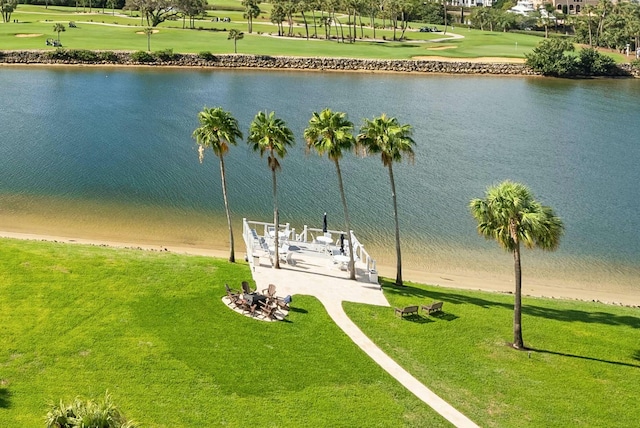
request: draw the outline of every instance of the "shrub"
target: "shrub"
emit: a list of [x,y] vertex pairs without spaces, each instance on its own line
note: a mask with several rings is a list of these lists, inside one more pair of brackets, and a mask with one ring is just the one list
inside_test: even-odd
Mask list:
[[154,55],[145,51],[137,51],[133,53],[132,53],[130,57],[133,62],[144,63],[152,63],[156,61],[156,59]]
[[631,66],[635,69],[640,69],[640,59],[636,59],[632,61],[631,62]]
[[542,41],[535,47],[531,53],[525,54],[526,60],[526,65],[539,72],[544,75],[560,77],[572,76],[576,74],[576,57],[568,54],[574,51],[574,45],[569,40],[557,38],[550,38]]
[[61,400],[59,404],[53,404],[46,416],[46,428],[79,428],[89,427],[112,428],[136,428],[138,424],[127,419],[113,403],[110,394],[106,391],[104,399],[100,401],[86,400],[77,397],[72,403],[66,404]]
[[206,51],[198,53],[198,57],[199,57],[207,61],[214,61],[215,59],[215,55],[214,55],[210,52]]
[[616,68],[615,61],[610,57],[600,53],[593,48],[586,48],[579,51],[578,62],[579,73],[586,76],[600,76],[613,74]]
[[116,54],[113,52],[109,51],[105,51],[103,52],[99,52],[97,55],[100,60],[110,62],[118,62],[118,58]]
[[51,59],[60,60],[64,60],[69,59],[69,55],[67,50],[63,48],[58,48],[53,51],[48,52],[47,54]]
[[97,62],[98,56],[94,51],[88,50],[69,50],[68,52],[69,58],[74,60],[86,62]]
[[173,49],[166,49],[162,50],[156,51],[153,54],[156,58],[162,61],[171,61],[177,58],[178,55],[173,53]]

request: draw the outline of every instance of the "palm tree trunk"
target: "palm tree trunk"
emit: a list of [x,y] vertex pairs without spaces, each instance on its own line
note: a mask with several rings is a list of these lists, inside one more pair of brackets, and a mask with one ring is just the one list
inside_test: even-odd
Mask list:
[[514,324],[513,328],[514,338],[513,346],[517,349],[525,349],[522,334],[522,317],[521,286],[521,271],[520,248],[519,242],[517,237],[515,221],[511,220],[510,222],[511,236],[515,243],[515,248],[513,252],[514,256],[515,282],[514,309]]
[[349,256],[349,264],[350,280],[356,280],[354,257],[353,248],[353,244],[351,236],[351,230],[350,223],[347,206],[346,198],[344,190],[343,183],[339,161],[335,158],[335,163],[336,167],[340,191],[343,207],[345,219],[345,223],[348,240]]
[[312,11],[312,15],[314,26],[314,38],[318,39],[317,38],[317,25],[315,13],[315,7]]
[[309,40],[309,30],[308,25],[304,11],[301,11],[301,14],[303,18],[305,27],[306,35],[306,39]]
[[228,224],[229,231],[230,249],[230,253],[229,262],[235,263],[234,244],[234,239],[230,212],[227,195],[227,191],[224,161],[222,154],[220,157],[220,166],[222,186],[223,197],[225,206],[225,210]]
[[392,163],[389,163],[389,172],[394,212],[395,228],[396,252],[397,262],[396,285],[401,286],[403,285],[402,272],[401,249],[400,242],[400,234],[398,213],[397,204],[396,190],[392,166]]
[[370,17],[371,19],[371,24],[373,31],[373,38],[375,41],[376,36],[376,32],[375,19],[374,13],[372,12]]
[[[279,222],[278,207],[277,200],[276,171],[275,167],[272,167],[273,194],[274,208],[274,227],[275,225],[274,234],[274,248],[275,246],[274,255],[274,269],[280,269],[279,258],[279,232],[278,234]],[[273,161],[275,160],[273,152],[271,154]]]

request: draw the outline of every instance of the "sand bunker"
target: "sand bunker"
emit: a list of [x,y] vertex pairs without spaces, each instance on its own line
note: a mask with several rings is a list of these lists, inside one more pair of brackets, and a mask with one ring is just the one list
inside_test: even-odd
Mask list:
[[523,58],[492,57],[461,58],[457,58],[436,56],[415,56],[411,59],[422,60],[426,60],[448,62],[461,62],[484,63],[524,63],[526,60]]
[[450,46],[446,46],[432,47],[426,49],[428,50],[442,50],[453,49],[457,48],[457,46],[449,45]]
[[15,37],[24,38],[36,37],[43,36],[43,34],[33,33],[28,33],[24,34],[16,34]]
[[[153,29],[152,32],[154,34],[159,32],[159,30],[155,29]],[[143,31],[140,31],[136,32],[136,34],[145,34],[145,32]]]

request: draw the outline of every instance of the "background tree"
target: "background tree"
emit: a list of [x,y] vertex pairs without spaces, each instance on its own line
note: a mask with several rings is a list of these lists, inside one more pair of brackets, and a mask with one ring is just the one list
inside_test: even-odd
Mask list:
[[150,52],[151,51],[150,46],[150,41],[151,37],[154,32],[154,29],[151,27],[146,27],[143,29],[143,33],[147,36],[148,48],[147,50]]
[[239,128],[238,121],[234,118],[230,112],[224,110],[220,107],[207,109],[206,107],[197,115],[201,126],[194,130],[193,135],[199,146],[199,159],[201,164],[203,162],[205,149],[210,148],[219,159],[222,190],[229,232],[230,250],[229,262],[235,262],[234,245],[234,238],[231,217],[228,200],[225,170],[224,157],[228,152],[230,145],[237,145],[237,139],[242,139],[242,134]]
[[554,76],[567,76],[575,74],[575,57],[567,54],[574,51],[574,45],[568,39],[555,38],[543,39],[530,53],[525,54],[526,60],[526,64],[533,69],[545,75]]
[[306,39],[309,40],[309,28],[307,19],[305,13],[311,10],[312,4],[307,0],[297,0],[295,3],[295,7],[296,11],[300,13],[303,20],[304,25],[305,29]]
[[66,31],[65,27],[64,25],[60,23],[56,23],[53,28],[54,32],[58,33],[57,34],[57,38],[59,44],[60,41],[60,33]]
[[194,29],[195,27],[195,18],[206,13],[206,0],[176,0],[177,7],[182,15],[183,19],[183,28],[185,28],[185,18],[188,17],[189,19],[189,28]]
[[228,36],[228,40],[233,40],[234,42],[234,53],[238,54],[237,53],[237,41],[243,39],[244,35],[244,33],[235,29],[231,29],[229,32]]
[[321,156],[326,153],[329,159],[334,162],[336,169],[343,208],[344,212],[346,232],[348,237],[349,261],[349,265],[350,279],[356,280],[354,261],[353,242],[351,236],[351,229],[348,211],[341,170],[339,161],[343,156],[343,152],[353,151],[355,140],[352,134],[353,127],[353,123],[348,120],[345,113],[341,112],[334,112],[329,109],[324,109],[321,113],[313,112],[309,125],[304,131],[304,137],[307,143],[307,152],[313,150]]
[[16,9],[18,4],[17,0],[0,0],[0,11],[2,14],[3,20],[5,23],[10,21],[11,17],[11,15],[15,10]]
[[247,142],[253,150],[259,152],[261,157],[266,153],[268,158],[268,166],[272,173],[275,236],[274,237],[275,254],[274,267],[280,269],[279,258],[279,236],[278,232],[279,224],[279,216],[277,198],[277,178],[276,173],[281,167],[278,159],[286,157],[287,149],[295,143],[294,134],[282,119],[276,117],[274,112],[269,113],[268,115],[264,112],[259,112],[250,124],[249,135]]
[[126,8],[133,10],[139,10],[141,14],[141,19],[146,20],[148,26],[155,27],[166,20],[171,18],[177,16],[180,12],[177,2],[174,0],[126,0]]
[[521,262],[520,245],[521,241],[527,248],[537,247],[551,252],[557,248],[564,230],[563,224],[550,207],[542,205],[534,199],[533,195],[527,187],[521,184],[509,181],[505,181],[499,185],[488,188],[484,199],[474,199],[469,203],[471,213],[478,223],[477,229],[479,234],[488,239],[496,240],[500,246],[513,254],[515,275],[514,314],[514,339],[513,346],[517,349],[525,349],[522,335],[521,306]]
[[372,120],[366,119],[357,138],[358,151],[364,155],[373,154],[380,154],[383,165],[388,168],[391,188],[394,213],[396,254],[397,262],[396,285],[403,286],[399,220],[398,215],[396,189],[393,168],[393,162],[401,162],[405,155],[411,163],[414,159],[414,150],[415,142],[412,138],[412,127],[407,124],[400,125],[396,118],[390,118],[384,114]]
[[276,24],[278,29],[278,36],[282,36],[284,33],[282,22],[285,20],[286,16],[284,8],[280,2],[274,1],[270,17],[270,21],[274,24]]
[[252,27],[253,19],[259,17],[261,11],[259,7],[260,0],[242,0],[242,4],[245,9],[243,16],[247,20],[248,26],[248,33],[252,34]]

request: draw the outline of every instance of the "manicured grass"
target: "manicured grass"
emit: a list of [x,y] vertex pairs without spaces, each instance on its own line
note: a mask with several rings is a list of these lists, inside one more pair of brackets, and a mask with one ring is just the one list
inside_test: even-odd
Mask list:
[[[245,54],[406,59],[418,56],[438,56],[461,57],[496,56],[521,57],[538,43],[540,38],[528,35],[505,33],[491,33],[458,28],[455,32],[463,35],[465,39],[452,39],[446,42],[426,43],[430,40],[442,38],[442,34],[422,33],[414,30],[424,24],[412,23],[413,30],[405,32],[406,41],[400,42],[383,42],[381,38],[392,39],[393,31],[389,29],[375,31],[377,41],[373,41],[373,30],[368,27],[363,28],[364,39],[358,39],[356,43],[340,43],[336,41],[306,40],[304,27],[298,16],[294,30],[295,39],[277,37],[277,28],[268,21],[269,16],[266,12],[254,21],[254,32],[248,35],[246,21],[242,17],[242,11],[209,11],[209,16],[230,16],[232,23],[214,22],[209,18],[196,21],[196,30],[182,29],[182,20],[166,21],[157,28],[160,32],[151,36],[151,50],[172,49],[176,52],[193,53],[208,51],[215,53],[233,53],[233,43],[227,40],[228,31],[233,28],[245,32],[245,38],[238,43],[238,51]],[[68,28],[59,36],[64,48],[77,49],[123,50],[146,50],[146,35],[138,34],[146,24],[138,16],[114,15],[108,10],[93,9],[92,13],[76,13],[75,8],[20,5],[11,17],[20,21],[0,24],[0,49],[54,49],[45,45],[46,38],[58,38],[52,27],[56,21],[67,24],[70,20],[76,22],[77,28]],[[40,34],[36,37],[15,37],[21,34]],[[324,37],[324,28],[317,27],[317,33]],[[437,49],[444,44],[453,47],[445,50]],[[314,29],[310,23],[309,31],[312,36]],[[336,36],[336,29],[332,27],[332,35]],[[348,30],[345,24],[343,28],[346,36]],[[358,38],[362,34],[358,27]]]
[[[541,37],[525,34],[481,31],[460,27],[448,28],[448,34],[424,33],[416,31],[423,23],[410,23],[403,42],[392,42],[393,32],[390,28],[376,30],[375,35],[370,27],[357,28],[357,42],[352,44],[321,40],[306,40],[302,17],[298,15],[294,17],[294,39],[277,37],[277,27],[269,21],[271,4],[261,3],[262,15],[254,20],[252,35],[247,32],[247,22],[243,17],[241,0],[227,0],[215,3],[217,10],[208,11],[207,18],[196,20],[195,29],[183,29],[183,19],[165,21],[156,28],[161,31],[151,37],[151,50],[171,49],[175,52],[192,53],[207,51],[214,53],[233,53],[233,43],[227,40],[228,30],[235,29],[245,32],[245,38],[238,43],[238,52],[243,54],[399,59],[429,56],[441,56],[454,58],[501,57],[522,58],[540,42]],[[11,15],[20,22],[0,23],[0,50],[25,49],[54,49],[45,45],[46,38],[57,38],[52,25],[57,21],[66,24],[70,21],[76,22],[78,28],[68,28],[60,36],[63,47],[73,49],[118,50],[147,50],[146,35],[138,34],[147,24],[141,20],[137,12],[116,11],[116,16],[108,9],[93,8],[90,14],[87,8],[52,6],[46,9],[42,6],[22,5]],[[451,33],[462,35],[462,39],[450,39],[432,43],[428,41],[449,37]],[[314,30],[311,12],[307,14],[309,33],[313,37]],[[213,16],[231,18],[232,22],[211,22]],[[628,58],[612,52],[611,56],[618,62],[627,62]],[[320,37],[324,37],[324,29],[318,25],[315,31]],[[348,34],[346,17],[342,17],[344,35]],[[39,34],[39,37],[16,37],[17,34]],[[335,38],[338,30],[333,26],[330,33]],[[320,20],[321,13],[317,12],[316,19]],[[368,18],[362,23],[369,24]],[[397,31],[398,38],[402,32]]]
[[384,281],[385,294],[393,307],[444,301],[444,315],[401,319],[394,317],[393,309],[344,303],[347,313],[381,348],[424,383],[481,426],[492,427],[566,427],[570,426],[621,427],[635,426],[640,416],[637,398],[640,394],[640,310],[636,308],[616,307],[595,303],[529,298],[524,298],[523,329],[525,344],[534,350],[530,352],[515,351],[506,344],[512,340],[513,296],[507,295],[457,290],[413,284],[400,289]]
[[145,251],[1,239],[0,252],[0,427],[42,427],[49,402],[80,396],[98,398],[108,389],[119,407],[129,417],[148,427],[206,427],[222,425],[236,427],[348,427],[447,426],[446,422],[397,383],[362,352],[331,321],[321,304],[312,297],[296,296],[287,322],[269,323],[253,320],[229,310],[221,300],[226,282],[236,286],[251,277],[247,264],[230,264],[223,260]]

